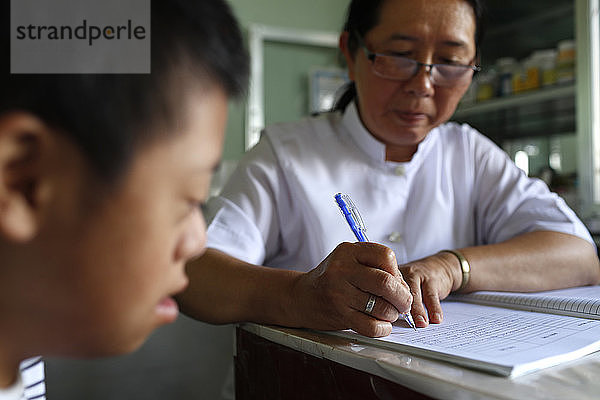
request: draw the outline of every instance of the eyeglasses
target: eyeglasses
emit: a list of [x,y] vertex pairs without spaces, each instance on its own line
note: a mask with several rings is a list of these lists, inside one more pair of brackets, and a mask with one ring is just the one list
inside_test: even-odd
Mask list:
[[421,66],[425,67],[429,73],[429,77],[432,83],[437,86],[451,87],[463,83],[467,83],[473,77],[474,73],[480,71],[481,67],[473,65],[449,64],[426,64],[403,56],[374,53],[368,50],[363,42],[361,46],[367,57],[371,62],[376,75],[388,79],[404,81],[414,77],[418,72]]

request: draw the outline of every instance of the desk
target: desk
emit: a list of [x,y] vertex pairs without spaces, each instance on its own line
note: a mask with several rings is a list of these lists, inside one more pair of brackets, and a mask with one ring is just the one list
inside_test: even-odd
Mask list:
[[589,355],[579,360],[512,379],[492,375],[442,362],[354,342],[347,339],[309,330],[293,329],[253,324],[242,324],[236,328],[236,351],[235,356],[236,400],[257,399],[387,399],[533,399],[574,399],[583,400],[600,398],[600,352]]

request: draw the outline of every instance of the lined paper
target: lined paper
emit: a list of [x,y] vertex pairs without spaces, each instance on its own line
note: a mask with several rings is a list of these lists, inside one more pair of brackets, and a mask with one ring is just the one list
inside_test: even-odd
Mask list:
[[335,334],[397,350],[451,362],[461,365],[502,375],[514,377],[576,359],[600,349],[600,321],[560,315],[547,314],[472,304],[455,301],[444,301],[442,305],[444,313],[444,322],[438,325],[432,324],[415,332],[401,321],[395,324],[391,335],[383,338],[369,338],[348,330],[334,333]]

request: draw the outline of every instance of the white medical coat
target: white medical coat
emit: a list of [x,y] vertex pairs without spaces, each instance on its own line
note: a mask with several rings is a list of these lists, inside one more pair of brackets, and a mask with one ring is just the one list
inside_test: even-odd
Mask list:
[[385,145],[373,137],[362,125],[354,104],[350,104],[344,114],[332,113],[295,122],[275,125],[266,129],[259,143],[245,155],[219,196],[209,200],[207,216],[209,220],[207,246],[222,251],[247,262],[275,267],[305,271],[312,269],[342,241],[356,241],[332,198],[338,191],[350,195],[362,215],[369,239],[394,249],[399,265],[436,253],[440,250],[502,242],[522,233],[539,230],[551,230],[575,235],[594,243],[585,227],[570,208],[540,180],[527,177],[500,148],[470,126],[447,123],[433,129],[419,146],[411,161],[403,163],[385,161]]

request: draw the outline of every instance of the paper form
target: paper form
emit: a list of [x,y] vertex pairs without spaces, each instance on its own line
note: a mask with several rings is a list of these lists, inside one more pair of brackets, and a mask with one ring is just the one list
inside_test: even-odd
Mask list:
[[486,315],[481,315],[479,307],[464,307],[460,304],[452,303],[446,303],[444,308],[447,314],[444,323],[415,332],[401,327],[395,326],[391,335],[387,340],[394,342],[396,338],[403,343],[422,346],[441,347],[448,350],[456,350],[494,357],[513,355],[524,350],[533,349],[537,347],[554,343],[595,327],[600,329],[600,322],[575,318],[565,321],[565,317],[548,314],[532,317],[530,313],[520,312],[515,315],[514,311],[508,311],[501,309],[485,310]]
[[346,335],[390,348],[444,360],[505,375],[515,376],[575,359],[600,349],[600,321],[557,315],[537,313],[451,301],[444,301],[442,305],[444,313],[444,323],[437,325],[433,324],[426,328],[420,328],[416,332],[399,322],[393,329],[392,334],[383,338],[369,338],[345,331]]

